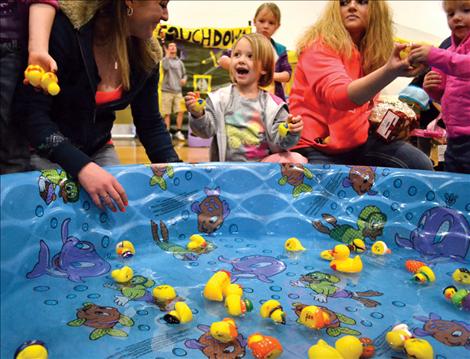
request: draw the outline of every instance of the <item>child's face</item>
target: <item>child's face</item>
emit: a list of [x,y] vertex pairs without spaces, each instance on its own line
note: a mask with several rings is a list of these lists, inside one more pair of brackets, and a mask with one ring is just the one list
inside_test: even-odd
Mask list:
[[246,39],[242,37],[237,44],[232,53],[231,63],[231,67],[230,69],[233,77],[236,83],[241,86],[253,85],[255,83],[257,84],[259,79],[261,75],[261,70],[259,62],[255,62],[253,58],[253,53],[252,48],[250,42]]
[[460,41],[464,39],[469,35],[470,31],[470,1],[466,1],[468,2],[461,3],[454,8],[452,7],[446,8],[447,17],[448,25],[451,30],[453,35]]
[[267,8],[263,8],[258,15],[254,20],[254,24],[256,28],[256,32],[261,34],[271,40],[271,37],[279,27],[279,24],[273,13]]

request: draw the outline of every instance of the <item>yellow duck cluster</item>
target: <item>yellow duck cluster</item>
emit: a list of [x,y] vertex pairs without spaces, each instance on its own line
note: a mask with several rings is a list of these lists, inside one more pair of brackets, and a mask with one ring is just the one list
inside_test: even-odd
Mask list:
[[351,335],[347,335],[337,340],[334,347],[331,346],[322,339],[318,340],[317,344],[311,346],[308,352],[308,359],[358,359],[362,356],[363,352],[363,345],[361,341],[357,338]]
[[57,95],[60,91],[60,88],[58,84],[58,79],[56,75],[52,72],[45,72],[41,66],[37,65],[29,65],[24,72],[25,79],[27,79],[31,85],[35,87],[42,88],[44,91],[53,96]]
[[433,349],[431,345],[426,340],[422,339],[414,338],[408,328],[407,324],[400,324],[393,327],[391,331],[387,332],[385,339],[388,344],[393,350],[398,351],[403,351],[407,354],[408,358],[423,359],[434,359]]

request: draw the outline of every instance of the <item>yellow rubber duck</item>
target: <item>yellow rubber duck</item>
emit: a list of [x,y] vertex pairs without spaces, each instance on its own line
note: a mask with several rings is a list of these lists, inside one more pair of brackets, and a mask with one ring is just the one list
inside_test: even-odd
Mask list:
[[133,271],[130,267],[126,266],[125,266],[120,269],[116,269],[111,272],[111,276],[116,282],[121,283],[126,283],[130,281],[133,277]]
[[298,239],[294,237],[287,239],[284,245],[284,246],[287,251],[291,251],[295,252],[300,251],[304,251],[306,250],[303,246],[299,239]]
[[318,330],[323,328],[331,323],[330,317],[328,313],[320,308],[314,305],[303,308],[298,319],[298,322],[309,328]]
[[129,241],[120,241],[116,246],[116,254],[124,258],[126,258],[134,256],[136,252],[133,244]]
[[163,305],[170,302],[176,298],[176,292],[174,288],[172,286],[168,285],[161,285],[156,287],[155,287],[152,292],[153,296],[155,300],[158,305]]
[[470,285],[470,271],[466,268],[458,268],[453,272],[452,277],[454,280],[455,281],[461,283],[461,284]]
[[332,261],[334,258],[332,254],[332,251],[330,250],[325,250],[321,252],[320,255],[321,258],[328,261]]
[[324,340],[320,339],[317,343],[309,348],[308,353],[308,358],[311,359],[326,359],[324,358],[333,359],[344,359],[340,353],[326,342]]
[[197,112],[203,112],[206,106],[206,101],[204,99],[200,98],[199,97],[196,101],[196,103],[194,105],[194,110]]
[[283,349],[281,344],[276,338],[258,333],[254,333],[248,337],[247,344],[248,348],[251,349],[253,357],[257,359],[275,359],[281,356],[283,352]]
[[272,299],[270,299],[263,303],[260,309],[260,313],[261,317],[266,318],[271,318],[275,323],[280,324],[286,324],[286,316],[282,306],[281,305],[279,301]]
[[381,256],[387,254],[391,254],[391,250],[390,250],[385,242],[381,241],[377,241],[372,245],[371,250],[371,252],[376,255],[380,255]]
[[230,295],[236,295],[243,296],[243,289],[239,284],[233,283],[234,284],[230,284],[222,288],[222,293],[224,297],[226,297]]
[[253,310],[253,304],[249,299],[243,298],[239,295],[235,294],[229,294],[226,298],[224,304],[228,314],[232,316],[241,316]]
[[187,245],[187,249],[194,252],[198,252],[205,251],[203,250],[207,247],[207,243],[203,236],[202,236],[198,234],[193,234],[195,235],[191,235],[189,239],[189,243]]
[[362,239],[356,238],[355,237],[348,245],[350,251],[357,253],[363,253],[365,252],[367,248],[364,241]]
[[48,352],[43,342],[37,340],[29,341],[24,344],[19,348],[17,350],[14,357],[16,359],[48,359]]
[[172,324],[184,324],[192,321],[193,317],[192,312],[188,305],[184,302],[177,302],[175,305],[175,309],[166,314],[163,318],[167,323]]
[[417,338],[411,338],[413,339],[406,340],[404,344],[404,348],[408,358],[421,359],[433,359],[434,357],[433,349],[429,342],[423,339]]
[[60,88],[58,84],[58,79],[56,75],[52,72],[45,72],[41,66],[37,65],[29,65],[24,72],[24,75],[31,85],[35,87],[40,87],[51,95],[54,96],[60,92]]
[[24,72],[25,79],[27,79],[31,85],[35,87],[39,87],[41,82],[42,77],[44,74],[44,69],[39,65],[29,65]]
[[281,123],[280,123],[278,127],[278,131],[279,135],[281,138],[286,137],[289,133],[289,128],[288,123],[289,122],[285,121]]
[[205,287],[203,293],[204,297],[209,300],[213,301],[217,301],[222,302],[224,299],[223,293],[225,289],[230,283],[230,276],[231,278],[230,272],[223,270],[217,272],[210,278]]
[[394,326],[391,331],[387,332],[385,339],[386,341],[393,350],[398,351],[402,350],[406,341],[412,338],[412,334],[406,324],[399,324]]
[[432,269],[427,266],[421,266],[417,271],[412,278],[413,278],[414,281],[419,283],[422,284],[429,282],[435,282],[436,278],[434,273]]
[[361,258],[358,255],[353,258],[349,258],[350,252],[349,247],[343,244],[339,244],[341,245],[336,245],[331,253],[334,258],[330,264],[330,268],[337,271],[341,272],[350,273],[357,273],[362,271],[363,266]]
[[228,343],[233,341],[238,337],[238,332],[236,324],[234,320],[230,318],[225,318],[221,321],[212,323],[210,327],[210,333],[212,337],[220,342],[224,343]]
[[359,359],[363,353],[363,345],[359,339],[351,335],[347,335],[337,340],[335,344],[335,348],[329,345],[325,341],[321,339],[314,345],[309,349],[308,354],[308,359]]

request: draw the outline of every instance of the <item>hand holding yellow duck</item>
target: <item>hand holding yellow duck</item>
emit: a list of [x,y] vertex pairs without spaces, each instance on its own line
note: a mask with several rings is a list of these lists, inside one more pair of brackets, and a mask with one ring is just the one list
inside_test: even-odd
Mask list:
[[35,87],[39,87],[49,94],[53,96],[57,95],[60,91],[60,88],[58,84],[58,79],[56,75],[52,72],[45,72],[41,66],[37,65],[29,65],[24,72],[25,79],[29,81],[30,84]]

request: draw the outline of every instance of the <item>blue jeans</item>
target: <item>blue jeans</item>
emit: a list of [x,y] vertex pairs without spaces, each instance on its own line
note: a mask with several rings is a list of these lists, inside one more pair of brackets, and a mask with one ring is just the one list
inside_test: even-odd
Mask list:
[[11,111],[12,101],[16,86],[22,75],[21,69],[22,63],[22,54],[16,43],[0,43],[0,69],[1,67],[0,79],[0,174],[6,174],[31,170],[30,161],[30,152],[27,139],[25,137],[17,127],[17,121],[13,121]]
[[446,171],[451,172],[456,172],[470,174],[470,136],[461,136],[454,138],[447,138],[447,148],[444,156],[445,158],[444,166]]
[[414,169],[425,170],[433,170],[433,166],[431,160],[421,151],[409,143],[402,141],[395,141],[390,143],[386,143],[374,134],[370,134],[366,143],[348,152],[339,154],[332,155],[326,154],[315,148],[304,148],[293,150],[308,158],[310,164],[329,163],[345,165],[361,165],[385,167]]

